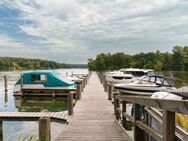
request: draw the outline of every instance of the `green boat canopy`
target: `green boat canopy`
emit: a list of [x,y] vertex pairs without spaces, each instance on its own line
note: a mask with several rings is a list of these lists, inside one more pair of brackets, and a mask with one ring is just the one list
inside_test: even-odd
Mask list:
[[[42,84],[46,87],[62,87],[71,86],[75,86],[75,83],[74,82],[62,77],[60,73],[53,71],[33,71],[31,72],[26,72],[22,74],[22,78],[23,84]],[[21,84],[21,77],[17,82],[16,84]]]

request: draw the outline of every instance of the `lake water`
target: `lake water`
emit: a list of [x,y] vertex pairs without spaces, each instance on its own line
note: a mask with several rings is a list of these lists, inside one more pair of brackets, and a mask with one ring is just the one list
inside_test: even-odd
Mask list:
[[[60,98],[56,99],[50,98],[33,98],[25,99],[23,100],[19,98],[15,98],[13,95],[13,91],[14,85],[18,79],[22,71],[11,71],[9,72],[0,72],[0,112],[7,111],[11,112],[15,111],[28,112],[32,112],[47,111],[54,112],[63,111],[67,110],[67,102],[66,98]],[[17,122],[10,121],[6,121],[4,122],[3,123],[3,141],[16,141],[20,139],[18,138],[25,137],[29,136],[28,137],[32,136],[34,137],[38,137],[38,122],[27,122],[15,121]],[[77,74],[81,74],[88,73],[88,69],[59,69],[55,71],[57,71],[61,72],[64,76],[69,75],[73,74],[71,73]],[[63,128],[63,124],[52,122],[51,126],[52,130],[51,129],[52,139],[53,139],[57,136],[59,131]],[[4,81],[2,76],[5,74],[8,76],[8,91],[9,92],[5,93],[4,86]]]
[[[49,111],[54,112],[59,111],[63,111],[67,110],[67,103],[66,99],[61,98],[61,99],[44,98],[42,99],[35,98],[23,100],[14,98],[13,93],[14,84],[15,84],[22,71],[14,71],[10,72],[0,72],[0,76],[2,76],[7,73],[8,79],[8,92],[6,95],[4,91],[4,86],[3,77],[0,77],[0,112],[5,111],[33,111]],[[33,136],[37,137],[38,135],[38,122],[14,122],[10,121],[8,122],[3,122],[3,135],[4,141],[17,141],[20,137]],[[188,72],[174,72],[168,71],[170,72],[160,72],[158,73],[163,74],[166,76],[173,76],[181,79],[188,84]],[[58,69],[60,70],[56,70],[64,74],[65,76],[67,73],[70,75],[73,73],[79,74],[88,73],[88,69]],[[58,135],[59,131],[63,128],[63,124],[61,124],[53,122],[51,127],[52,139],[53,139]]]

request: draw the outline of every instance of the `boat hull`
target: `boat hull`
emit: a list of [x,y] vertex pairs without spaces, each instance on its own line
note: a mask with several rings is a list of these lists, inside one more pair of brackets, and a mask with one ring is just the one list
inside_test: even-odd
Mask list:
[[156,92],[168,89],[172,89],[173,88],[161,87],[140,87],[132,86],[116,87],[115,85],[115,89],[117,90],[121,90],[120,91],[127,94],[140,95],[146,95],[150,96],[155,92]]

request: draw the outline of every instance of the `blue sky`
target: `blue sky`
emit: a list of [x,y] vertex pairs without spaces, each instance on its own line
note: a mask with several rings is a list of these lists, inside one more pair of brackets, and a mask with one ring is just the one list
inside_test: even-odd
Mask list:
[[5,56],[20,57],[45,59],[68,63],[86,63],[88,58],[94,57],[99,53],[105,53],[124,52],[129,54],[133,54],[141,52],[147,52],[159,50],[163,52],[171,51],[174,45],[179,45],[183,46],[188,45],[188,0],[0,0],[0,56]]

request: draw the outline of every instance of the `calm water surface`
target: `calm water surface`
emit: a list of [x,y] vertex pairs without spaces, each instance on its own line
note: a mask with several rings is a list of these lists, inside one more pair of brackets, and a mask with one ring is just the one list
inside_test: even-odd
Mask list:
[[[11,112],[15,111],[28,112],[34,112],[47,111],[54,112],[63,111],[67,110],[67,103],[66,98],[60,98],[56,99],[50,98],[32,98],[26,99],[14,98],[13,93],[14,84],[15,84],[22,71],[16,71],[12,72],[0,72],[0,76],[2,76],[7,73],[8,79],[8,91],[6,94],[4,91],[4,86],[3,77],[0,77],[0,112],[7,111]],[[17,141],[21,137],[33,136],[36,137],[38,136],[38,122],[14,122],[10,121],[6,122],[7,121],[3,122],[3,141]],[[81,74],[86,73],[89,71],[86,69],[59,69],[58,71],[65,75],[68,73],[70,76],[72,73]],[[63,128],[63,124],[53,122],[51,125],[52,131],[51,129],[52,139],[53,139],[57,136],[59,131]]]

